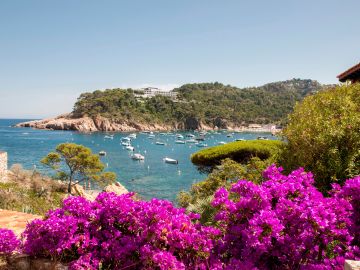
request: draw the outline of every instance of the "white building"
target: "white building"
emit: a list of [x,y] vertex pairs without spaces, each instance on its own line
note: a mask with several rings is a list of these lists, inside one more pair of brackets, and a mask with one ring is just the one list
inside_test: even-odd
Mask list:
[[153,96],[159,95],[169,97],[173,99],[176,99],[177,95],[177,93],[172,91],[165,91],[158,88],[152,87],[147,87],[140,90],[144,92],[143,97],[148,98],[155,97]]

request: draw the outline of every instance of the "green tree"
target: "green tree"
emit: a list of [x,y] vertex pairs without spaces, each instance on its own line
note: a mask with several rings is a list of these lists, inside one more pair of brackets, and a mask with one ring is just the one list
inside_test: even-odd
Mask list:
[[40,161],[45,165],[56,171],[58,177],[63,180],[68,182],[68,193],[71,194],[71,187],[86,180],[91,180],[102,186],[108,184],[115,182],[116,178],[116,174],[112,172],[104,172],[104,165],[100,160],[99,156],[95,154],[88,148],[82,145],[78,145],[73,143],[65,143],[57,145],[55,152],[51,152]]
[[289,123],[283,132],[288,142],[282,155],[281,164],[289,171],[300,166],[314,173],[316,184],[319,189],[324,192],[330,188],[333,182],[341,182],[346,179],[360,174],[360,84],[355,84],[351,85],[345,85],[332,88],[322,91],[317,94],[305,98],[302,103],[298,104],[295,108],[294,112],[289,116]]

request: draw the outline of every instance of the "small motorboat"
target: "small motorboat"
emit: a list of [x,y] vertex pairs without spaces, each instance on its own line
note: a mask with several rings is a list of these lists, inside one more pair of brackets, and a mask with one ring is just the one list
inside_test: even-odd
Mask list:
[[124,148],[129,151],[134,151],[134,147],[130,145],[129,145]]
[[131,140],[131,138],[129,137],[122,137],[121,140],[122,141],[130,142]]
[[222,145],[226,144],[226,142],[222,141],[221,141],[217,144]]
[[120,145],[126,146],[130,146],[130,142],[124,141],[120,143],[122,144]]
[[176,134],[176,138],[179,139],[183,139],[184,137],[184,136],[180,134]]
[[260,140],[267,140],[269,139],[265,136],[258,136],[257,139]]
[[106,135],[105,134],[104,139],[113,139],[114,137],[114,135]]
[[159,135],[163,136],[167,135],[167,133],[159,133]]
[[233,137],[233,135],[231,134],[227,134],[228,139],[229,138]]
[[104,151],[100,151],[99,154],[99,156],[106,156],[106,152]]
[[245,139],[239,138],[237,139],[234,140],[236,141],[245,141]]
[[190,140],[186,140],[186,143],[197,143],[197,140],[193,139],[188,139]]
[[166,157],[162,160],[166,163],[171,164],[178,164],[178,160],[173,159]]
[[144,156],[138,153],[134,154],[130,157],[134,160],[143,160],[146,158]]
[[183,140],[176,140],[175,143],[178,144],[185,144],[185,141]]
[[151,134],[148,136],[148,139],[154,139],[155,137],[155,135]]
[[136,139],[137,137],[138,136],[134,133],[133,133],[129,135],[128,138],[132,139]]
[[198,147],[207,147],[208,145],[204,143],[199,143],[195,145]]
[[160,141],[156,141],[155,144],[158,145],[165,145],[165,143]]
[[193,138],[197,137],[193,134],[186,134],[186,137]]

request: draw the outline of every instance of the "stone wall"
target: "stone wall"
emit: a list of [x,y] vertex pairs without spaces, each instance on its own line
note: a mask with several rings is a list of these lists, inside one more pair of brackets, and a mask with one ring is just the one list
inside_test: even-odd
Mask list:
[[7,168],[7,161],[8,163],[7,157],[7,153],[5,152],[1,152],[0,150],[0,180],[1,180],[6,176]]

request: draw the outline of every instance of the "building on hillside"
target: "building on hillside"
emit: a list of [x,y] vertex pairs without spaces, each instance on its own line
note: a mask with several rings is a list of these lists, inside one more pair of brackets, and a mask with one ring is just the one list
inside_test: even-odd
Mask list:
[[360,63],[358,63],[358,64],[350,68],[337,76],[340,82],[345,82],[349,81],[351,83],[360,82]]
[[177,93],[173,91],[165,91],[158,88],[152,87],[147,87],[140,90],[144,92],[143,97],[148,98],[149,98],[153,97],[157,95],[169,97],[172,99],[176,99],[177,95]]
[[7,165],[8,161],[7,154],[8,153],[0,151],[0,181],[3,180],[3,177],[4,179],[7,173]]

